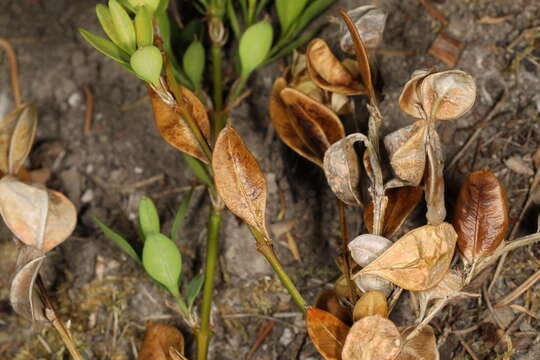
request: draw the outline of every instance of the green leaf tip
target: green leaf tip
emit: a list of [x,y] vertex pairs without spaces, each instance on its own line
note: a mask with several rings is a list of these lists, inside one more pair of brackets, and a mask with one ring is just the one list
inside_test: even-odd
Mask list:
[[135,260],[140,263],[141,261],[140,257],[128,241],[121,235],[109,227],[104,223],[97,217],[92,215],[92,219],[105,235],[108,238],[112,241],[121,249],[128,255]]
[[84,39],[97,50],[108,57],[120,63],[129,67],[129,55],[125,52],[119,47],[109,40],[100,36],[83,29],[79,29],[79,32]]
[[118,37],[118,41],[120,42],[119,46],[125,50],[130,54],[134,53],[136,46],[136,36],[133,22],[128,14],[122,5],[115,0],[109,0],[109,9],[112,21]]
[[145,197],[140,200],[138,209],[139,217],[139,223],[142,234],[146,238],[153,233],[160,233],[160,222],[158,213],[154,203],[150,198]]
[[205,52],[203,44],[199,41],[195,39],[190,45],[185,52],[183,58],[183,67],[184,71],[191,81],[197,89],[200,85],[201,81],[204,70],[205,64]]
[[153,84],[159,87],[159,80],[163,64],[163,59],[161,53],[157,47],[153,46],[147,46],[139,48],[131,57],[130,62],[133,71],[144,80]]

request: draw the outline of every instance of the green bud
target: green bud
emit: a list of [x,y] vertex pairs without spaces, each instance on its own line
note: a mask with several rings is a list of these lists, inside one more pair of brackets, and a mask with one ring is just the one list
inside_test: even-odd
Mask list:
[[156,208],[153,202],[150,198],[144,198],[140,199],[138,211],[139,215],[139,222],[140,228],[145,238],[151,234],[160,232],[160,222],[158,213]]
[[195,39],[189,46],[184,54],[183,59],[183,68],[186,74],[196,88],[199,87],[204,70],[205,64],[205,51],[203,46],[201,42]]
[[152,45],[153,43],[153,33],[152,16],[145,5],[137,9],[137,14],[134,21],[136,34],[137,45],[138,47]]
[[130,4],[136,8],[138,7],[145,6],[152,12],[155,12],[158,7],[160,4],[160,0],[128,0]]
[[163,62],[162,56],[158,48],[153,46],[140,47],[131,57],[130,63],[133,70],[139,77],[146,81],[158,86]]
[[125,52],[119,47],[109,40],[102,37],[94,34],[83,29],[79,29],[80,34],[82,35],[85,40],[89,43],[96,49],[105,55],[122,64],[129,67],[129,55]]
[[267,56],[271,47],[273,38],[273,30],[271,24],[265,21],[261,21],[249,27],[244,33],[241,38],[239,48],[239,55],[242,68],[242,77],[246,77],[256,68],[263,63]]
[[147,237],[144,245],[142,257],[144,267],[146,272],[155,280],[167,288],[175,296],[179,295],[178,285],[182,270],[182,259],[181,254],[176,245],[171,239],[160,233],[153,233]]
[[134,52],[136,48],[136,36],[134,27],[133,22],[128,14],[124,8],[115,0],[109,0],[109,9],[116,33],[118,37],[119,46],[124,49],[130,54]]
[[285,32],[290,26],[298,17],[304,8],[308,0],[276,0],[275,2],[279,19],[281,24],[282,32]]

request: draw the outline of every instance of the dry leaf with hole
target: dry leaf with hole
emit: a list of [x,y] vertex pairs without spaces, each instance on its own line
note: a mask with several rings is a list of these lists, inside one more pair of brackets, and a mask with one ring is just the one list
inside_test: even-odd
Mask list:
[[324,156],[323,168],[329,185],[336,196],[342,201],[351,205],[362,205],[360,187],[360,169],[358,156],[354,148],[354,143],[347,137],[333,144],[326,152]]
[[[162,99],[152,88],[148,87],[148,92],[151,100],[155,122],[160,134],[167,143],[181,151],[186,153],[208,164],[208,162],[199,144],[186,123],[182,118],[175,110],[173,105],[166,104]],[[197,96],[185,87],[180,88],[186,104],[190,107],[193,117],[204,137],[209,140],[210,134],[210,125],[205,107],[197,97]]]
[[21,245],[17,258],[17,262],[15,272],[11,283],[10,292],[10,302],[16,313],[32,321],[46,321],[44,313],[44,306],[38,295],[34,285],[44,258],[44,252],[31,246]]
[[312,80],[320,87],[328,91],[346,95],[352,95],[365,94],[366,90],[362,84],[354,79],[353,75],[332,52],[327,43],[318,37],[310,41],[306,52],[308,72]]
[[173,358],[168,354],[171,354],[171,349],[181,354],[184,354],[184,338],[181,332],[173,326],[148,321],[146,325],[147,328],[141,349],[139,355],[138,360],[172,360]]
[[360,298],[356,303],[353,312],[353,318],[355,322],[367,316],[378,315],[383,317],[387,317],[389,311],[387,302],[386,297],[382,292],[378,291],[368,291],[360,297]]
[[425,121],[421,120],[413,124],[398,130],[386,136],[384,142],[386,148],[388,152],[391,166],[396,177],[413,186],[418,186],[423,179],[426,165],[426,147],[427,125]]
[[353,324],[346,338],[342,354],[342,360],[393,360],[399,354],[402,339],[398,329],[393,322],[379,315],[374,315],[365,317]]
[[[367,49],[376,49],[382,41],[387,15],[379,8],[373,5],[364,5],[349,11],[348,14],[353,22],[361,37],[364,42]],[[343,51],[348,53],[355,54],[354,46],[349,32],[346,31],[340,42],[340,46]]]
[[509,222],[507,196],[504,187],[489,169],[472,172],[462,185],[456,205],[454,215],[453,223],[458,235],[457,245],[466,262],[473,263],[482,257],[490,255],[502,242],[507,231]]
[[227,207],[235,214],[270,240],[266,226],[265,217],[267,190],[264,175],[257,161],[232,126],[228,125],[219,133],[213,153],[212,164],[217,191]]
[[419,319],[423,319],[426,313],[427,308],[430,301],[435,300],[449,298],[456,296],[460,292],[464,285],[464,279],[462,273],[456,270],[450,269],[440,282],[434,287],[423,291],[413,292],[412,294],[417,300],[419,312]]
[[437,225],[443,222],[446,216],[444,176],[444,161],[441,143],[439,137],[432,123],[428,127],[428,140],[426,145],[428,164],[426,181],[425,182],[425,196],[427,208],[427,212],[426,216],[428,224]]
[[[439,360],[439,354],[435,335],[433,330],[429,325],[425,325],[418,334],[405,344],[396,360]],[[415,326],[400,328],[403,338],[406,338],[415,328]]]
[[348,243],[348,248],[354,261],[363,268],[373,261],[392,245],[391,241],[384,237],[372,234],[363,234],[356,237]]
[[371,274],[380,276],[407,290],[418,291],[425,290],[435,286],[443,279],[449,268],[454,251],[457,235],[451,224],[442,223],[438,225],[425,225],[409,232],[399,239],[373,262],[352,277],[355,278],[363,274]]
[[[383,236],[390,239],[398,230],[412,212],[418,205],[422,199],[423,192],[422,188],[413,186],[402,186],[404,187],[391,188],[386,191],[388,199],[388,203],[383,224]],[[373,201],[370,201],[364,210],[364,223],[369,232],[373,232],[373,210],[374,206]]]
[[[333,289],[327,289],[322,291],[319,295],[316,300],[315,307],[319,309],[323,310],[335,316],[346,324],[352,323],[351,313],[350,309],[342,305],[338,297],[337,292]],[[348,285],[346,290],[348,294]]]
[[306,318],[306,325],[308,333],[315,347],[325,360],[340,360],[342,359],[341,355],[346,338],[350,328],[333,315],[325,311],[315,308],[308,308]]
[[77,216],[75,207],[64,195],[58,192],[30,185],[22,182],[12,177],[4,177],[0,182],[0,213],[6,224],[16,237],[25,244],[47,252],[67,239],[74,229],[76,224]]

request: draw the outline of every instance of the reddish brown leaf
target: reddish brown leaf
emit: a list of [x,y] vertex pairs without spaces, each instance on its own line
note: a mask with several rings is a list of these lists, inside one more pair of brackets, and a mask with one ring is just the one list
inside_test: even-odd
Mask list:
[[461,188],[454,214],[454,226],[458,235],[458,247],[467,262],[472,263],[481,257],[489,255],[501,244],[508,229],[508,208],[506,190],[491,171],[486,169],[471,173],[467,178]]
[[344,343],[350,328],[333,315],[325,311],[315,308],[308,308],[306,318],[308,333],[314,345],[325,360],[341,360]]
[[[407,218],[422,200],[423,191],[420,187],[406,186],[405,187],[393,188],[387,190],[386,194],[388,198],[388,203],[383,223],[383,237],[390,238],[396,233]],[[373,220],[373,201],[370,201],[364,211],[364,222],[369,232],[372,232]]]
[[182,333],[174,327],[165,324],[149,322],[146,323],[147,328],[141,350],[140,349],[138,360],[173,360],[170,355],[172,349],[173,350],[182,354],[184,353],[184,339]]
[[355,323],[351,328],[344,345],[342,355],[342,360],[393,360],[399,353],[402,340],[399,331],[393,322],[379,315],[375,315],[365,317]]
[[265,221],[265,214],[267,191],[264,175],[257,161],[234,128],[228,125],[219,133],[213,153],[212,166],[217,189],[226,206],[236,215],[241,218],[249,225],[255,228],[269,239]]
[[[161,136],[172,146],[208,164],[208,161],[204,155],[203,151],[188,126],[178,113],[174,109],[174,105],[170,105],[164,102],[157,93],[148,86],[148,91],[151,101],[156,125]],[[197,96],[185,87],[181,87],[182,94],[185,98],[185,101],[190,107],[193,117],[204,137],[208,140],[210,135],[210,126],[206,109]]]

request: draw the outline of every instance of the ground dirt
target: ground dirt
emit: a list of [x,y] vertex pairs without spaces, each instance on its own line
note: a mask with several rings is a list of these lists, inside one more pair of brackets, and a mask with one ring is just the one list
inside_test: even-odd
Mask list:
[[[43,272],[51,296],[65,321],[69,319],[73,333],[88,359],[134,359],[144,333],[145,321],[163,321],[180,327],[186,335],[189,348],[193,340],[173,309],[171,298],[145,275],[142,269],[104,237],[91,220],[92,213],[135,241],[137,234],[134,220],[138,201],[143,195],[155,198],[166,229],[192,180],[177,151],[161,140],[152,119],[145,87],[139,80],[87,45],[77,33],[77,27],[100,33],[94,10],[97,0],[2,0],[0,4],[0,37],[10,40],[18,54],[23,98],[39,107],[39,129],[29,168],[48,167],[53,173],[48,185],[65,193],[78,207],[79,221],[74,236],[50,254]],[[540,3],[536,0],[439,0],[432,3],[449,21],[448,31],[466,45],[457,67],[475,76],[478,90],[476,103],[472,110],[460,120],[444,122],[439,128],[448,164],[499,101],[496,112],[454,167],[446,172],[449,208],[466,173],[489,166],[506,187],[510,201],[512,224],[517,221],[535,171],[533,156],[540,145],[540,49],[526,30],[540,26]],[[331,287],[339,273],[333,260],[340,242],[336,202],[321,171],[284,146],[273,132],[266,109],[271,85],[285,65],[277,62],[255,76],[249,84],[254,94],[233,113],[233,122],[264,169],[269,186],[268,222],[276,229],[286,221],[295,221],[291,232],[298,245],[302,261],[294,261],[285,239],[275,241],[277,253],[309,302],[325,287]],[[273,324],[272,331],[251,359],[319,359],[307,336],[304,321],[264,260],[256,253],[254,241],[236,217],[229,215],[224,218],[213,319],[215,334],[210,349],[210,359],[244,359],[256,341],[260,330]],[[498,321],[493,320],[483,297],[450,305],[432,323],[438,336],[441,359],[471,359],[470,351],[480,359],[540,359],[540,323],[533,317],[509,308],[497,313]],[[385,134],[411,122],[396,103],[402,87],[416,68],[446,69],[446,65],[427,53],[441,26],[416,0],[340,1],[327,15],[336,15],[337,6],[351,8],[366,3],[377,3],[389,12],[382,50],[376,57],[383,98],[380,105],[385,121]],[[0,359],[65,359],[69,358],[52,329],[30,324],[15,315],[8,304],[9,280],[14,267],[16,249],[5,230],[0,242]],[[176,240],[184,254],[186,279],[201,271],[208,203],[204,191],[196,189],[185,227]],[[540,249],[539,245],[511,253],[489,299],[496,302],[539,269]],[[537,317],[540,309],[540,285],[534,286],[516,301]],[[92,90],[94,107],[92,132],[82,132],[86,106],[85,86]],[[534,204],[526,213],[519,234],[535,233],[539,206]],[[6,61],[3,60],[0,94],[0,107],[3,113],[10,98]],[[407,295],[392,317],[401,324],[412,323]],[[348,213],[352,235],[359,234],[361,226],[359,209],[349,208]],[[508,342],[498,341],[499,321],[512,338],[512,351],[508,351]],[[336,24],[321,33],[331,44],[338,44]],[[508,17],[489,25],[477,22],[485,17]],[[357,104],[358,118],[365,118],[362,99]],[[422,221],[423,209],[419,209],[411,222]],[[507,159],[514,157],[520,166],[507,166]],[[509,66],[527,51],[529,55]]]

